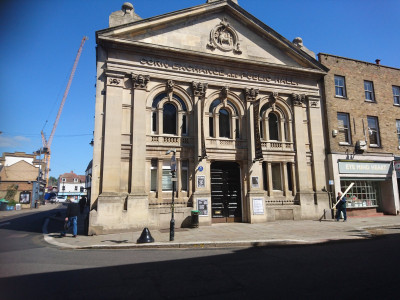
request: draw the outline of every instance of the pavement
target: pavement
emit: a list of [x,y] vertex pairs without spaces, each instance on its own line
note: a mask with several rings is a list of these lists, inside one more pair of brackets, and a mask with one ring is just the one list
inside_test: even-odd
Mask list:
[[[175,234],[174,241],[169,241],[169,228],[161,229],[149,229],[150,234],[154,241],[150,243],[136,243],[144,230],[110,234],[89,236],[83,235],[84,214],[78,217],[78,236],[73,238],[71,232],[65,237],[59,237],[62,229],[63,215],[52,215],[46,220],[43,229],[44,240],[51,245],[64,249],[133,249],[156,248],[211,248],[222,247],[226,248],[289,245],[296,245],[317,244],[335,241],[369,239],[388,234],[400,233],[400,216],[348,217],[347,223],[342,221],[337,222],[331,219],[321,220],[279,221],[255,224],[243,223],[230,223],[214,224],[210,226],[200,226],[196,228],[175,228]],[[30,209],[31,212],[55,209],[59,212],[66,206],[46,204],[36,209]],[[60,227],[48,226],[52,228],[60,228],[60,231],[47,232],[47,225],[51,222],[59,223]],[[0,223],[5,215],[21,214],[25,211],[8,211],[0,213]]]

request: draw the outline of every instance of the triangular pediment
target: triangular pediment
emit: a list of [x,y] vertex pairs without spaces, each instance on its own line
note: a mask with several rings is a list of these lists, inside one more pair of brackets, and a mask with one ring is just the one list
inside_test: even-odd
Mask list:
[[172,49],[183,53],[187,52],[229,58],[233,58],[246,61],[264,63],[280,66],[287,66],[297,68],[318,69],[324,71],[323,67],[312,57],[298,48],[289,41],[232,2],[221,2],[206,4],[191,8],[103,30],[97,32],[98,41],[105,40],[116,42],[121,41],[125,43],[138,44],[159,49]]
[[37,176],[38,176],[38,168],[34,166],[23,160],[21,160],[9,166],[5,166],[1,171],[0,173],[3,181],[35,181]]

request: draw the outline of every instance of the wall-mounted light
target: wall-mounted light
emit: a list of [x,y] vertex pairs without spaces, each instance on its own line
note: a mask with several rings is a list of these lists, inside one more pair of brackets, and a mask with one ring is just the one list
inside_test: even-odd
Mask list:
[[332,129],[332,136],[335,137],[338,135],[338,130],[334,129],[333,131]]

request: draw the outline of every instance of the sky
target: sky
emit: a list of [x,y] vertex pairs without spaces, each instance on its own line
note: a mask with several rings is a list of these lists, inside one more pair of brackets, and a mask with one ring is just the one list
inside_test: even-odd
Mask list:
[[[111,13],[121,9],[124,0],[0,0],[0,42],[0,153],[17,151],[32,153],[42,147],[41,132],[43,130],[48,140],[83,36],[87,36],[89,40],[85,44],[51,146],[51,176],[58,178],[61,174],[72,171],[82,176],[93,155],[93,149],[90,144],[93,136],[94,124],[95,92],[96,72],[95,31],[108,28],[108,18]],[[371,62],[380,59],[381,65],[400,68],[400,24],[398,20],[398,14],[400,10],[400,0],[248,0],[238,0],[241,7],[286,38],[291,41],[296,37],[302,37],[305,46],[316,53],[326,53]],[[207,0],[131,0],[136,13],[143,19],[194,6],[204,4]]]

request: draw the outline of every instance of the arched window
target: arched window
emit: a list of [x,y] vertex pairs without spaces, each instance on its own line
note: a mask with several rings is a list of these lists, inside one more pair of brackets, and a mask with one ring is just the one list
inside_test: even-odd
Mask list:
[[225,137],[230,138],[230,117],[229,112],[225,109],[220,109],[219,112],[219,136],[221,137]]
[[[173,94],[171,99],[168,98],[168,94],[164,92],[159,94],[154,98],[152,103],[151,120],[151,132],[154,134],[171,134],[188,135],[188,116],[186,103],[177,95]],[[159,123],[162,116],[162,127]]]
[[279,129],[278,118],[276,114],[274,113],[269,113],[268,116],[269,135],[269,139],[272,140],[279,140]]
[[167,103],[163,105],[163,133],[166,134],[176,134],[177,132],[176,119],[177,121],[177,112],[176,108],[173,104]]
[[[240,138],[240,119],[239,112],[236,106],[228,99],[225,104],[219,99],[215,99],[211,104],[208,111],[209,127],[209,136],[211,137]],[[214,135],[219,132],[218,136]]]

